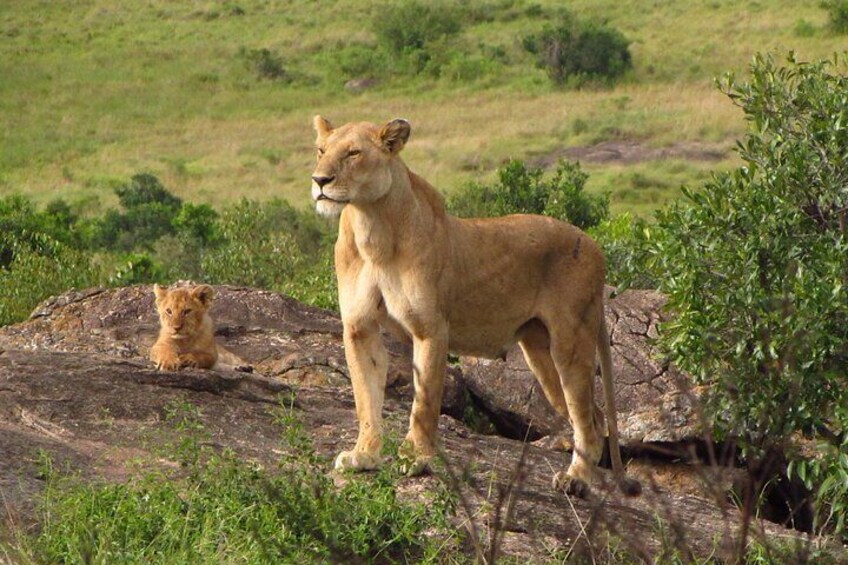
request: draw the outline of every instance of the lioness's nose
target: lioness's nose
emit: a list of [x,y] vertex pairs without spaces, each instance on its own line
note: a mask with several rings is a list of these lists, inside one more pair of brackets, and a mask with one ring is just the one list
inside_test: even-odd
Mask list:
[[321,188],[333,181],[335,178],[335,176],[312,176],[313,181]]

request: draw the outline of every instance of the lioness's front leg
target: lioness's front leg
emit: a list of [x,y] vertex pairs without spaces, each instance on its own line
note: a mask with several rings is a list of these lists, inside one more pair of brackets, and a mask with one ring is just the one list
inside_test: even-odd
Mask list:
[[388,356],[380,334],[380,325],[375,322],[358,322],[344,321],[344,336],[345,354],[353,389],[359,428],[358,438],[353,450],[340,452],[335,461],[335,469],[367,470],[376,468],[380,462],[382,410],[388,363]]
[[414,399],[410,419],[410,428],[401,449],[401,457],[406,460],[405,466],[407,474],[416,475],[428,471],[430,461],[435,454],[438,431],[438,423],[445,377],[448,348],[448,335],[447,328],[442,328],[430,337],[413,339],[413,361]]

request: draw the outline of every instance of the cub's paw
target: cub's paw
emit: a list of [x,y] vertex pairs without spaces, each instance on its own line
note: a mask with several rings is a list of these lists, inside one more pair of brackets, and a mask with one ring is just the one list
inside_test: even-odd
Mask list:
[[571,496],[575,496],[582,499],[590,498],[591,493],[591,489],[589,485],[585,480],[571,476],[564,471],[559,471],[553,476],[552,485],[555,491],[559,491]]
[[176,371],[180,369],[182,365],[178,357],[176,356],[163,356],[155,359],[156,369],[160,371]]
[[180,363],[180,368],[190,368],[188,369],[198,368],[199,364],[198,360],[193,357],[182,357]]
[[359,471],[364,471],[376,469],[380,464],[380,457],[376,455],[360,451],[343,451],[335,458],[334,469],[342,471],[346,470]]

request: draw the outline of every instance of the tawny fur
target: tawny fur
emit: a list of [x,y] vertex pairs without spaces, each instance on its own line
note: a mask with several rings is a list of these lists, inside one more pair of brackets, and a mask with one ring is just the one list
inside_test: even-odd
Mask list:
[[318,213],[341,216],[335,255],[346,356],[354,392],[360,434],[354,447],[336,457],[336,468],[371,469],[379,465],[387,355],[379,333],[381,326],[401,332],[413,340],[414,399],[409,430],[401,450],[412,473],[424,471],[436,451],[437,429],[448,352],[496,358],[517,341],[552,406],[573,423],[575,450],[567,474],[568,480],[592,481],[602,450],[603,418],[595,406],[593,380],[596,352],[600,351],[615,475],[624,478],[618,447],[608,336],[603,317],[604,257],[598,246],[583,232],[569,224],[541,216],[519,215],[490,219],[458,219],[446,213],[443,198],[431,185],[408,169],[398,155],[409,138],[410,126],[405,120],[394,120],[381,128],[369,123],[352,123],[335,128],[321,116],[314,118],[319,159],[313,175],[312,194]]
[[150,358],[160,370],[174,371],[186,367],[209,369],[215,367],[219,356],[218,348],[214,338],[214,327],[208,312],[214,293],[213,289],[207,285],[173,289],[169,290],[154,284],[157,311],[160,319],[160,331],[157,339],[150,352]]

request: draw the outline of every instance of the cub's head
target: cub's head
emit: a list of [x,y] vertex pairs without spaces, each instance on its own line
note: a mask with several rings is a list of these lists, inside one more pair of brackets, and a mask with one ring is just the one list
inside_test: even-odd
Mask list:
[[177,288],[169,290],[154,284],[155,301],[162,329],[173,339],[184,339],[192,337],[197,333],[211,304],[214,293],[213,289],[207,285],[201,285],[184,288]]
[[324,117],[316,116],[313,121],[317,136],[317,165],[312,175],[312,197],[315,202],[317,212],[326,216],[337,216],[347,203],[366,203],[378,200],[388,192],[392,184],[391,161],[402,150],[411,132],[410,123],[402,119],[395,119],[381,127],[365,122],[351,123],[335,128]]

